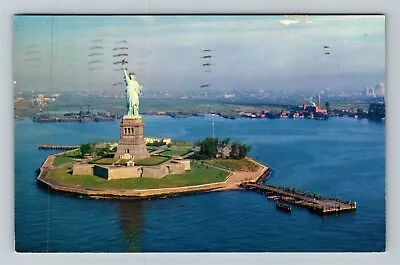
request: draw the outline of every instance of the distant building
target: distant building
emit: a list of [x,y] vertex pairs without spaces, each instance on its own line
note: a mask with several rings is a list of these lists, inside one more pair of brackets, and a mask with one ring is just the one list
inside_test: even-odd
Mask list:
[[38,94],[35,100],[39,106],[41,106],[45,105],[44,96],[44,94]]
[[304,104],[303,106],[303,110],[307,111],[311,113],[314,113],[327,114],[327,110],[322,108],[321,107],[321,100],[319,95],[318,98],[318,105],[313,104],[312,106],[308,106]]
[[286,112],[282,111],[280,113],[280,118],[288,118],[288,114]]
[[385,84],[381,82],[381,83],[374,85],[376,86],[370,87],[366,87],[365,92],[362,92],[361,95],[368,97],[384,97],[385,95]]
[[384,97],[385,95],[385,85],[384,83],[380,83],[378,84],[374,87],[374,89],[375,95],[380,97]]
[[171,144],[172,142],[171,138],[163,138],[149,137],[145,137],[144,139],[146,144],[150,143],[159,142],[163,142],[167,144]]
[[229,93],[225,93],[224,96],[224,98],[234,98],[235,96],[235,94]]
[[223,145],[225,146],[221,146],[217,147],[217,159],[218,157],[225,158],[229,158],[230,156],[231,151],[231,147],[228,145]]
[[327,112],[327,110],[319,107],[317,106],[313,106],[303,105],[303,110],[313,113],[321,113],[326,114]]
[[33,102],[33,101],[29,99],[25,99],[21,97],[18,97],[14,99],[14,107],[17,109],[25,109],[34,107]]

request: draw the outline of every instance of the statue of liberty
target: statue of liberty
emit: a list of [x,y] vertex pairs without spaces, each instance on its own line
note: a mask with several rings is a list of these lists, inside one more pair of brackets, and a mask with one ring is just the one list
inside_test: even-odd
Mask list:
[[125,118],[132,119],[139,119],[143,118],[139,115],[139,97],[142,93],[143,86],[138,83],[136,79],[135,74],[132,72],[128,74],[127,72],[126,61],[124,60],[120,63],[122,63],[122,68],[124,72],[126,88],[126,99],[127,115],[124,115],[124,120]]

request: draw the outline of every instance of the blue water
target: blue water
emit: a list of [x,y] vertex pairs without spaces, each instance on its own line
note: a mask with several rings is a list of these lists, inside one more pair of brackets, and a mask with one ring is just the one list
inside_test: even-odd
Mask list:
[[37,185],[35,171],[52,151],[36,150],[38,144],[78,144],[89,141],[117,139],[119,135],[118,122],[90,123],[34,123],[28,120],[15,122],[15,243],[16,251],[29,252],[188,252],[200,252],[204,251],[223,252],[259,251],[266,252],[321,251],[368,252],[385,250],[385,134],[384,124],[348,118],[333,118],[327,121],[305,120],[254,120],[246,119],[228,120],[213,116],[197,118],[177,119],[159,116],[145,116],[145,135],[165,136],[183,140],[199,140],[212,134],[211,122],[215,120],[215,134],[219,137],[227,137],[252,145],[251,156],[271,167],[273,172],[268,182],[285,186],[292,186],[326,195],[357,201],[357,211],[338,215],[321,216],[315,215],[302,208],[294,208],[291,214],[279,211],[264,195],[249,191],[233,191],[186,196],[167,199],[139,201],[96,200],[49,192],[46,188]]

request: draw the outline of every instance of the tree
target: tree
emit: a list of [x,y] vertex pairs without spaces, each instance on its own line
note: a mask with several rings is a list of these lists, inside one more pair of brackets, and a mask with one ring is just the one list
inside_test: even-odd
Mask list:
[[230,141],[230,138],[228,137],[224,139],[223,139],[221,143],[224,145],[228,145]]
[[202,141],[196,141],[195,143],[194,141],[194,146],[201,146]]
[[104,157],[106,156],[106,152],[104,150],[100,150],[97,152],[97,156]]
[[208,158],[215,158],[217,154],[217,150],[218,140],[217,138],[208,137],[202,141],[200,145],[200,149],[199,154],[201,157]]
[[241,146],[239,142],[234,142],[231,147],[230,157],[233,159],[239,159],[240,147]]
[[162,141],[155,140],[155,141],[151,143],[147,143],[147,146],[153,146],[158,147],[166,145],[166,144],[165,142],[161,140]]
[[91,154],[92,150],[92,145],[88,143],[86,144],[81,144],[80,149],[82,155]]
[[238,142],[234,142],[231,147],[230,158],[235,159],[242,159],[247,156],[247,153],[251,150],[251,146],[245,144],[241,144]]
[[239,146],[239,159],[242,159],[247,156],[247,153],[251,150],[251,146],[244,144],[243,144]]

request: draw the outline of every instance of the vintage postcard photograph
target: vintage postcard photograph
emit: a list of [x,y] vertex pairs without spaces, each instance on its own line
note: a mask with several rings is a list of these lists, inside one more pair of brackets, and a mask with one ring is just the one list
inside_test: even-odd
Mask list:
[[384,252],[386,248],[385,171],[385,15],[149,15],[50,15],[15,15],[14,20],[13,68],[15,164],[15,251],[47,253],[71,252],[110,253],[133,252]]

